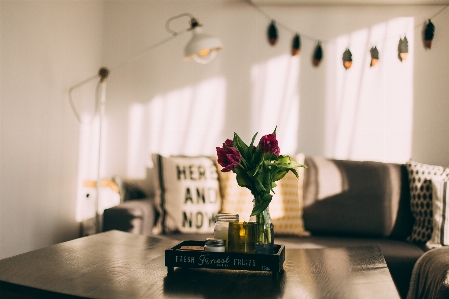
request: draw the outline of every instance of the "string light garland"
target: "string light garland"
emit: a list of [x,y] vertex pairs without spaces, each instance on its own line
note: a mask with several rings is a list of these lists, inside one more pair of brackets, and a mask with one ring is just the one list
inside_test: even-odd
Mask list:
[[[301,40],[301,36],[305,39],[317,42],[312,58],[312,63],[315,67],[319,66],[323,58],[323,49],[321,45],[322,43],[326,43],[329,41],[302,34],[300,35],[297,30],[295,30],[278,21],[273,18],[250,0],[242,0],[244,1],[268,19],[270,20],[270,24],[268,28],[268,40],[270,45],[274,46],[279,38],[278,27],[290,32],[294,35],[292,42],[291,52],[292,56],[296,56],[300,54]],[[440,10],[427,20],[429,21],[415,25],[415,29],[425,27],[423,34],[424,47],[427,49],[431,49],[432,42],[434,37],[435,27],[431,20],[438,16],[442,12],[449,7],[449,5],[447,5]],[[404,38],[400,38],[398,45],[398,57],[401,62],[407,59],[408,53],[408,40],[404,35]],[[343,66],[348,70],[352,65],[352,54],[348,48],[343,54]],[[374,67],[379,61],[379,52],[376,46],[373,46],[370,50],[371,58],[370,67]]]
[[269,44],[273,46],[277,43],[278,37],[278,30],[275,24],[275,22],[273,19],[272,21],[268,28],[268,32],[267,32]]
[[429,18],[428,24],[426,26],[424,33],[424,44],[426,49],[431,49],[432,41],[434,37],[435,26],[434,25]]
[[317,45],[315,49],[312,62],[315,67],[318,67],[321,62],[323,58],[323,52],[321,44],[321,41],[318,41]]
[[348,47],[344,52],[342,56],[343,65],[345,69],[347,69],[351,68],[352,64],[352,54]]
[[371,48],[370,51],[371,58],[370,67],[373,67],[378,63],[379,59],[379,52],[376,46],[375,46]]
[[296,33],[293,39],[292,44],[292,56],[298,56],[300,52],[301,44],[300,34]]
[[405,35],[404,38],[400,38],[398,45],[398,57],[401,62],[407,59],[408,53],[408,41]]

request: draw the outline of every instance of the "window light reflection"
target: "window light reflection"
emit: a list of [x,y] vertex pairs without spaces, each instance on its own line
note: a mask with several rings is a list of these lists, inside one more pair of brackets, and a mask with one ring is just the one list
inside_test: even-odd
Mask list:
[[278,140],[283,154],[294,154],[297,149],[297,141],[299,121],[299,94],[298,90],[300,57],[286,54],[272,59],[266,62],[253,66],[251,70],[252,86],[251,127],[251,132],[259,132],[259,137],[265,134],[271,133],[276,126],[278,126]]

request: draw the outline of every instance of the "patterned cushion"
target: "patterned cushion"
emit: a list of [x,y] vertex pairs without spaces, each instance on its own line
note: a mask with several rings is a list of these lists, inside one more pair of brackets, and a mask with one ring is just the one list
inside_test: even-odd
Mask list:
[[432,181],[432,196],[433,224],[433,230],[431,239],[426,243],[426,248],[431,249],[435,248],[449,245],[449,179],[436,179]]
[[408,241],[418,243],[426,243],[431,237],[433,228],[432,221],[433,217],[432,204],[432,181],[448,177],[449,173],[449,169],[445,169],[444,167],[424,164],[412,161],[410,161],[406,164],[409,174],[411,198],[411,208],[415,221],[411,235],[407,239]]
[[[303,208],[303,196],[302,192],[303,176],[304,168],[298,168],[299,180],[293,173],[289,172],[284,178],[279,181],[274,189],[275,193],[269,207],[270,215],[273,221],[275,234],[280,235],[295,235],[304,236],[310,234],[305,230],[302,216]],[[222,199],[223,199],[222,212],[235,213],[239,214],[241,221],[248,221],[253,207],[253,197],[250,191],[246,188],[241,187],[237,184],[236,175],[232,172],[223,172],[219,171],[220,186]],[[304,154],[299,154],[293,159],[302,164],[304,161]]]
[[154,164],[155,176],[155,206],[160,215],[156,224],[153,230],[153,234],[162,233],[169,233],[177,231],[183,233],[213,233],[215,221],[215,216],[221,208],[221,199],[219,190],[217,170],[215,163],[211,158],[205,157],[166,157],[153,153],[152,158]]

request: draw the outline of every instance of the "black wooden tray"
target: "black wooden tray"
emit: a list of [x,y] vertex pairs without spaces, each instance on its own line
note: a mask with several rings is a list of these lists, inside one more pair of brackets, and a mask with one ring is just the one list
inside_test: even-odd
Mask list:
[[271,271],[275,279],[278,274],[283,271],[283,266],[285,259],[285,245],[274,244],[273,254],[257,254],[226,252],[211,252],[192,250],[180,250],[181,246],[204,246],[205,241],[184,241],[169,249],[165,250],[165,264],[169,274],[174,273],[174,267],[197,268],[222,269],[239,270],[266,271]]

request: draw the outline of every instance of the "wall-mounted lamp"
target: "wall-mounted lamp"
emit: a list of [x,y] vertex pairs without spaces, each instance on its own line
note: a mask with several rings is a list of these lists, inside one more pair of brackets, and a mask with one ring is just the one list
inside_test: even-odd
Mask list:
[[[214,59],[218,51],[223,48],[222,42],[216,37],[203,33],[201,26],[195,17],[187,12],[179,15],[172,17],[167,20],[165,25],[166,29],[172,36],[153,45],[131,57],[125,61],[111,68],[102,67],[97,74],[69,88],[68,95],[71,107],[78,121],[83,125],[83,122],[72,99],[72,91],[95,79],[99,79],[95,96],[95,108],[94,117],[99,115],[99,134],[97,175],[95,207],[96,214],[95,223],[95,232],[101,232],[101,224],[98,209],[99,205],[100,181],[101,181],[100,172],[101,150],[102,152],[101,136],[103,129],[103,124],[106,102],[106,87],[107,79],[111,71],[115,70],[140,57],[147,52],[159,47],[183,33],[188,31],[192,31],[193,36],[186,46],[184,52],[186,60],[192,59],[199,63],[204,64],[208,63]],[[190,27],[182,31],[176,32],[170,28],[170,21],[186,16],[190,18]]]
[[214,59],[218,51],[222,49],[223,46],[221,41],[217,37],[203,33],[201,26],[196,19],[192,17],[191,20],[191,25],[192,37],[186,46],[184,50],[186,60],[187,59],[192,59],[199,63],[205,64],[208,63]]

